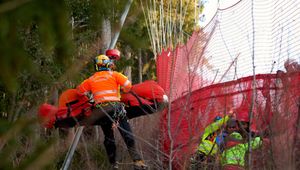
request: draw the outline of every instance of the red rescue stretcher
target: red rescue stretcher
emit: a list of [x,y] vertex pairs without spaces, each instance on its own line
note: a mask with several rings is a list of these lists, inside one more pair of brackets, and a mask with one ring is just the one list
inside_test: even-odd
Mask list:
[[[43,127],[48,128],[66,128],[73,127],[80,124],[80,121],[91,115],[93,108],[93,103],[84,95],[79,95],[76,89],[68,89],[61,94],[59,98],[59,107],[49,104],[45,103],[40,106],[38,113],[38,117]],[[161,111],[167,103],[167,97],[164,90],[153,80],[149,80],[139,84],[133,85],[132,89],[129,93],[121,94],[121,101],[126,105],[125,109],[127,113],[127,117],[130,119],[141,116],[155,113]]]

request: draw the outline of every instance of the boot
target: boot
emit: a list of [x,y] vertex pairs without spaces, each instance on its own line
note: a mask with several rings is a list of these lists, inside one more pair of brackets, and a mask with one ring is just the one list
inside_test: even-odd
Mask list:
[[119,168],[119,164],[120,163],[116,162],[112,164],[112,168],[110,169],[114,170],[118,170]]
[[134,169],[137,170],[143,170],[147,169],[147,165],[145,164],[143,160],[137,160],[135,161],[134,162]]

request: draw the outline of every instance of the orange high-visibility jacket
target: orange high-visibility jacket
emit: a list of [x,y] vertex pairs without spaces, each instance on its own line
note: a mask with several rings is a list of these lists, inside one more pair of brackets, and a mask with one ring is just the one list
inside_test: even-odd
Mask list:
[[124,92],[128,92],[131,89],[132,85],[131,83],[126,76],[118,72],[114,71],[99,71],[101,72],[97,72],[92,76],[81,83],[77,88],[80,93],[88,94],[86,93],[91,92],[96,103],[106,102],[111,101],[120,101],[120,88],[118,87],[122,86]]

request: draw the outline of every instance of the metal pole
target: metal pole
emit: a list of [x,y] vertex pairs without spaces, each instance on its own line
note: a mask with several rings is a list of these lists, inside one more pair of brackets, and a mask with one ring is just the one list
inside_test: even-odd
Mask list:
[[[71,145],[69,149],[63,164],[61,170],[68,170],[70,164],[74,153],[77,146],[82,133],[84,128],[84,126],[82,126],[77,129],[75,136]],[[110,49],[115,47],[117,41],[121,30],[122,28],[128,13],[133,0],[128,0],[127,5],[126,3],[125,9],[122,15],[120,21],[120,25],[119,25],[120,30],[116,32],[111,43],[109,47]]]
[[80,138],[84,128],[84,126],[80,126],[77,130],[72,143],[69,149],[67,154],[66,159],[65,159],[63,164],[61,170],[68,170],[70,164],[76,148],[78,144]]
[[131,5],[133,1],[134,0],[128,0],[123,13],[120,19],[119,27],[117,27],[121,29],[115,33],[113,38],[109,46],[109,49],[111,49],[115,47],[117,41],[122,28],[128,13]]

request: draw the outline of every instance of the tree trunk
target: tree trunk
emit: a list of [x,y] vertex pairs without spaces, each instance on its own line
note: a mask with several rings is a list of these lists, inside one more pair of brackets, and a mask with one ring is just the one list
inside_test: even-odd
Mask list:
[[[132,70],[131,66],[127,66],[125,69],[124,73],[128,78],[131,82],[132,81],[132,77],[131,74]],[[125,58],[126,60],[130,60],[132,55],[131,50],[129,46],[126,46],[125,49]]]
[[111,42],[112,35],[111,28],[111,23],[109,19],[107,18],[103,18],[102,24],[101,41],[101,47],[98,49],[100,49],[99,53],[101,54],[105,54],[105,51],[108,49]]
[[142,68],[143,70],[142,56],[142,51],[140,48],[138,51],[138,65],[139,79],[139,83],[141,83],[143,81],[142,76],[142,70],[143,72]]

